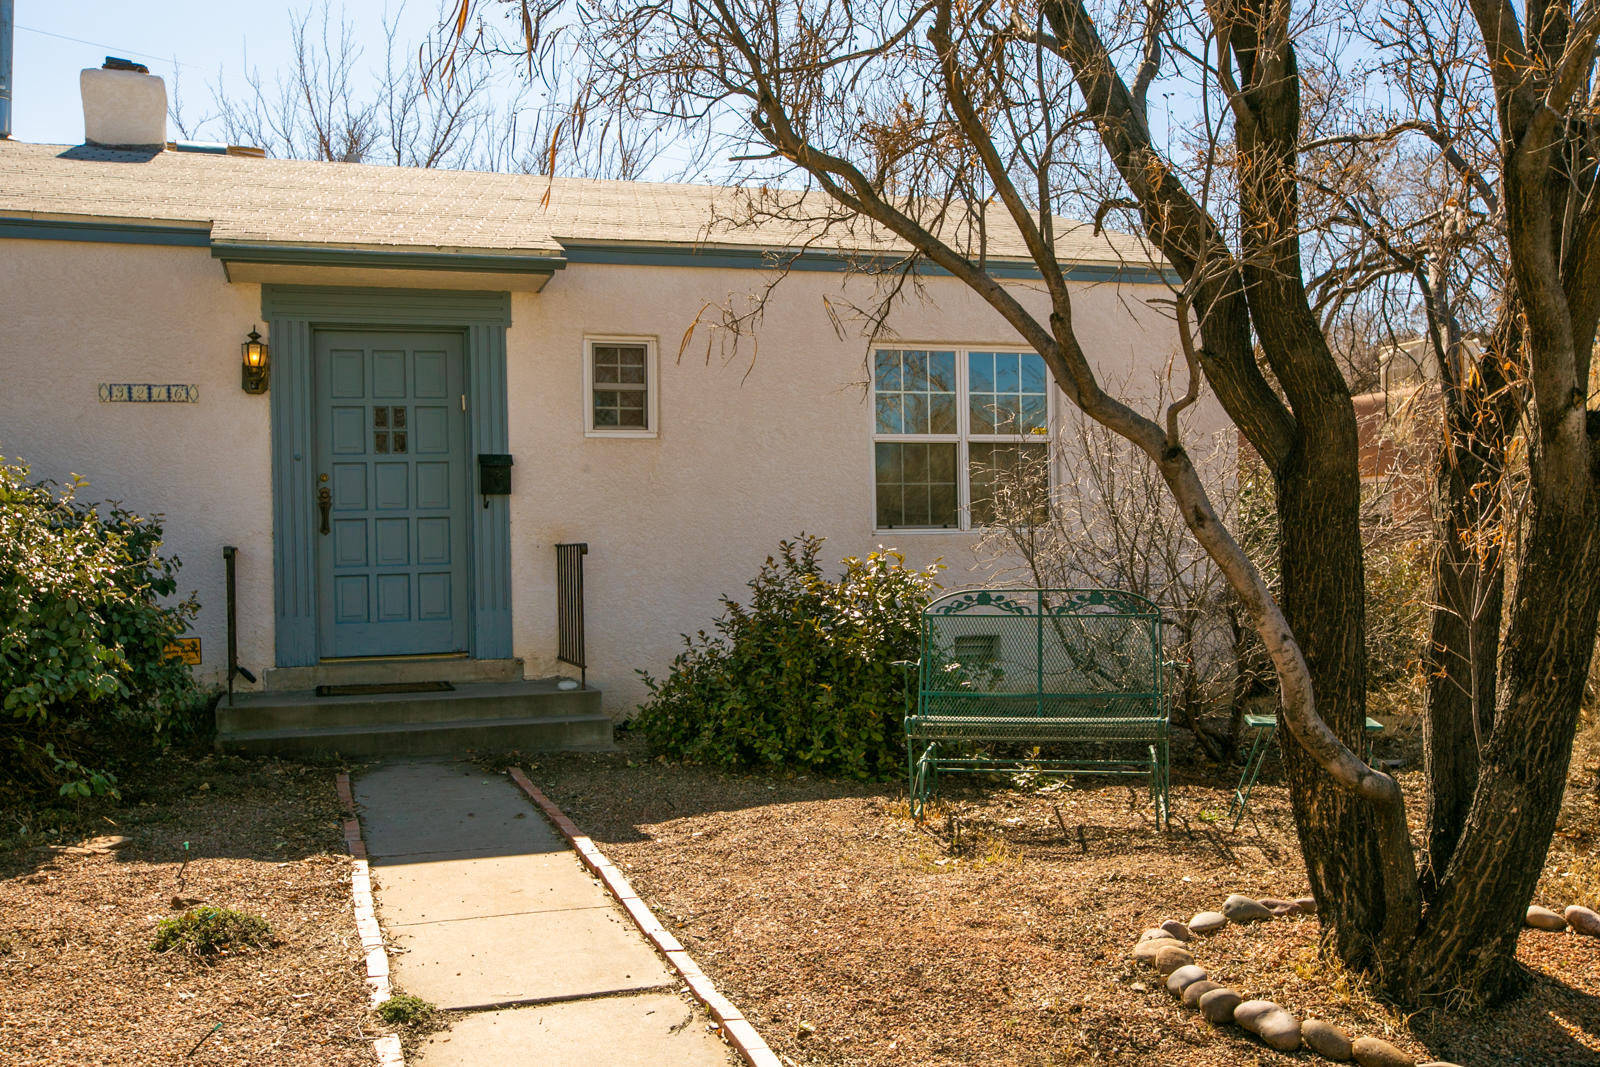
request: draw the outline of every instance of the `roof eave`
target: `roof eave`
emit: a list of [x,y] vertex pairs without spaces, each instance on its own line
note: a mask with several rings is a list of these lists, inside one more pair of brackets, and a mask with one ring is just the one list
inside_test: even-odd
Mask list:
[[[707,268],[855,272],[869,273],[894,271],[907,255],[902,249],[852,250],[702,243],[624,242],[559,237],[568,263],[640,266],[683,266]],[[1064,261],[1061,266],[1068,280],[1085,282],[1106,281],[1165,284],[1171,281],[1171,272],[1152,266],[1108,259],[1103,261]],[[1012,257],[987,257],[982,269],[1001,280],[1036,280],[1042,277],[1038,267],[1031,259]],[[916,268],[918,273],[939,276],[949,273],[924,259]]]
[[504,274],[549,274],[565,268],[569,261],[566,256],[545,254],[466,252],[436,250],[355,248],[334,246],[211,242],[211,255],[227,264],[237,263],[365,269],[416,270]]
[[187,247],[207,247],[211,244],[210,223],[181,220],[145,220],[104,217],[92,217],[25,211],[0,214],[0,238],[73,241],[126,244],[168,245]]

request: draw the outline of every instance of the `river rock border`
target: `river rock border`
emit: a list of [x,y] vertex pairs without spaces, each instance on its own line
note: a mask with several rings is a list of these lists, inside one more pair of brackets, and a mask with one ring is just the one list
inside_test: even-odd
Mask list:
[[[1205,969],[1197,964],[1190,946],[1196,937],[1213,935],[1230,924],[1247,925],[1290,916],[1316,914],[1317,904],[1313,897],[1257,899],[1234,893],[1225,900],[1220,911],[1200,911],[1186,923],[1171,918],[1143,932],[1131,952],[1135,963],[1155,970],[1164,979],[1167,991],[1214,1026],[1237,1025],[1274,1050],[1290,1053],[1304,1047],[1334,1062],[1355,1062],[1361,1067],[1457,1067],[1445,1061],[1419,1062],[1392,1044],[1374,1037],[1351,1038],[1342,1028],[1326,1020],[1311,1018],[1302,1021],[1274,1002],[1260,999],[1248,1000],[1225,984],[1212,980]],[[1559,913],[1535,904],[1526,911],[1525,926],[1555,933],[1569,928],[1580,934],[1600,938],[1600,913],[1576,904]]]

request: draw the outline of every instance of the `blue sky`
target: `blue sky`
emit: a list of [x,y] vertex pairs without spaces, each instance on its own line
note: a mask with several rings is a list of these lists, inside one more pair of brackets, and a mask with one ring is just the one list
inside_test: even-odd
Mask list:
[[[270,84],[272,73],[287,66],[290,52],[290,7],[195,0],[162,0],[152,3],[16,0],[12,136],[19,141],[76,145],[84,139],[77,74],[85,67],[99,67],[108,54],[141,62],[165,79],[170,101],[176,83],[188,111],[206,113],[216,83],[235,94],[245,91],[242,75],[247,64],[260,68]],[[343,0],[344,13],[357,27],[368,62],[381,58],[383,44],[381,25],[384,10],[399,10],[399,0]],[[414,47],[427,33],[441,10],[440,0],[411,0],[403,11],[400,38]]]

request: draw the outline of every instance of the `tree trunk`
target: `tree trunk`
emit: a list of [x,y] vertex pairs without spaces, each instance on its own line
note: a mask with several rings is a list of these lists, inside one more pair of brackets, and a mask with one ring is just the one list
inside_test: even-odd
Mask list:
[[1600,611],[1600,515],[1593,488],[1558,514],[1533,515],[1511,607],[1511,622],[1504,646],[1502,691],[1497,726],[1482,754],[1478,784],[1459,836],[1409,962],[1408,997],[1444,996],[1491,1003],[1515,991],[1514,955],[1525,909],[1540,876],[1561,803]]
[[1442,497],[1433,588],[1429,645],[1424,654],[1427,679],[1424,755],[1429,784],[1427,861],[1423,873],[1425,893],[1434,892],[1459,840],[1478,781],[1481,751],[1490,737],[1494,721],[1500,629],[1503,616],[1504,570],[1499,544],[1487,545],[1483,539],[1500,523],[1504,441],[1491,439],[1490,427],[1470,425],[1465,403],[1451,398],[1447,405],[1445,447],[1438,458],[1438,482]]
[[[1303,648],[1315,687],[1318,712],[1349,749],[1361,752],[1365,718],[1365,665],[1362,558],[1359,531],[1359,481],[1355,471],[1333,449],[1307,449],[1320,458],[1287,469],[1276,479],[1284,613]],[[1298,833],[1312,892],[1319,904],[1319,918],[1339,958],[1357,971],[1381,968],[1376,945],[1386,917],[1382,881],[1370,874],[1380,869],[1379,841],[1368,803],[1336,783],[1284,729],[1279,731]]]
[[[1442,524],[1434,582],[1429,644],[1424,660],[1428,674],[1423,758],[1429,783],[1425,888],[1431,893],[1452,856],[1468,813],[1479,776],[1480,754],[1493,726],[1499,631],[1502,617],[1503,573],[1499,564],[1483,568],[1470,547],[1463,544],[1459,528],[1449,516]],[[1454,516],[1459,510],[1451,505],[1445,515]],[[1448,504],[1455,505],[1459,499],[1452,495]]]
[[[1283,693],[1283,747],[1298,831],[1319,913],[1339,956],[1355,969],[1389,969],[1414,934],[1419,900],[1399,789],[1359,763],[1365,716],[1365,657],[1357,433],[1349,391],[1306,295],[1300,247],[1297,160],[1301,124],[1297,60],[1288,38],[1287,6],[1266,11],[1230,1],[1211,10],[1220,38],[1219,72],[1243,87],[1228,90],[1237,136],[1232,167],[1240,198],[1240,255],[1236,258],[1213,221],[1190,197],[1149,143],[1147,123],[1120,79],[1083,2],[1056,2],[1043,8],[1112,160],[1140,203],[1151,237],[1191,289],[1203,343],[1199,360],[1224,407],[1272,471],[1277,490],[1284,618],[1289,634],[1261,633],[1280,672],[1296,657],[1277,654],[1297,641],[1310,684]],[[1284,390],[1281,399],[1264,383],[1254,341]],[[1252,613],[1256,626],[1266,626],[1270,613]]]
[[[1520,329],[1513,301],[1508,300],[1485,349],[1468,361],[1453,328],[1443,347],[1440,370],[1443,444],[1435,462],[1439,505],[1429,642],[1423,657],[1427,678],[1424,756],[1429,785],[1426,857],[1422,873],[1424,896],[1431,898],[1449,864],[1466,819],[1478,781],[1481,754],[1492,733],[1497,696],[1501,627],[1504,615],[1507,457],[1523,394],[1507,382],[1505,368],[1521,361]],[[1444,314],[1446,326],[1453,327],[1453,318]]]

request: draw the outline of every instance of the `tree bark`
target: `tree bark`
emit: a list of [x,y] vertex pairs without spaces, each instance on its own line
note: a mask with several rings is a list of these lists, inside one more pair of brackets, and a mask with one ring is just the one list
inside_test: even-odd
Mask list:
[[[1359,484],[1353,473],[1340,472],[1339,465],[1325,460],[1286,470],[1277,480],[1283,610],[1305,653],[1316,690],[1318,712],[1351,751],[1360,751],[1365,719],[1365,652],[1360,541],[1347,535],[1359,519]],[[1386,914],[1382,881],[1369,873],[1380,869],[1376,834],[1367,802],[1339,787],[1286,730],[1282,731],[1284,762],[1298,834],[1320,920],[1339,957],[1354,969],[1378,969],[1377,944]]]
[[1481,750],[1493,727],[1499,632],[1503,614],[1503,571],[1498,562],[1481,562],[1468,538],[1465,480],[1481,474],[1480,464],[1460,454],[1440,473],[1444,499],[1443,516],[1436,534],[1438,540],[1428,646],[1424,658],[1427,674],[1424,763],[1429,782],[1426,862],[1423,874],[1425,892],[1431,895],[1455,850],[1478,782]]
[[1469,0],[1484,41],[1499,120],[1505,233],[1531,407],[1525,429],[1529,459],[1529,506],[1502,654],[1496,726],[1480,757],[1478,785],[1409,963],[1417,975],[1411,990],[1493,1001],[1510,990],[1516,939],[1558,815],[1600,610],[1595,437],[1585,405],[1597,307],[1597,286],[1580,271],[1600,254],[1596,203],[1578,194],[1592,168],[1572,166],[1574,107],[1582,108],[1600,26],[1586,6],[1526,5],[1527,37],[1512,0]]
[[1459,377],[1455,367],[1442,367],[1444,442],[1435,464],[1440,500],[1429,641],[1424,657],[1427,679],[1424,755],[1429,782],[1426,864],[1423,873],[1424,894],[1431,898],[1450,862],[1466,820],[1479,779],[1481,753],[1490,738],[1495,722],[1501,628],[1504,615],[1504,555],[1500,533],[1505,527],[1506,460],[1518,399],[1501,372],[1516,344],[1512,318],[1504,314],[1487,350],[1478,356],[1474,373]]
[[[1349,751],[1362,752],[1366,711],[1366,661],[1358,431],[1350,391],[1311,307],[1303,280],[1299,197],[1300,77],[1284,13],[1235,0],[1212,9],[1220,40],[1219,70],[1235,117],[1243,272],[1255,335],[1295,414],[1298,446],[1289,461],[1275,467],[1284,613],[1303,650],[1315,688],[1317,713]],[[1325,933],[1346,965],[1385,974],[1395,967],[1395,952],[1414,934],[1418,899],[1409,836],[1380,833],[1372,803],[1344,787],[1286,730],[1285,765],[1300,842]]]
[[1409,961],[1411,996],[1441,995],[1492,1002],[1516,991],[1514,955],[1526,905],[1538,881],[1560,808],[1600,611],[1600,513],[1592,485],[1577,506],[1533,517],[1511,607],[1512,622],[1505,641],[1499,722],[1482,755],[1478,782],[1459,837]]

